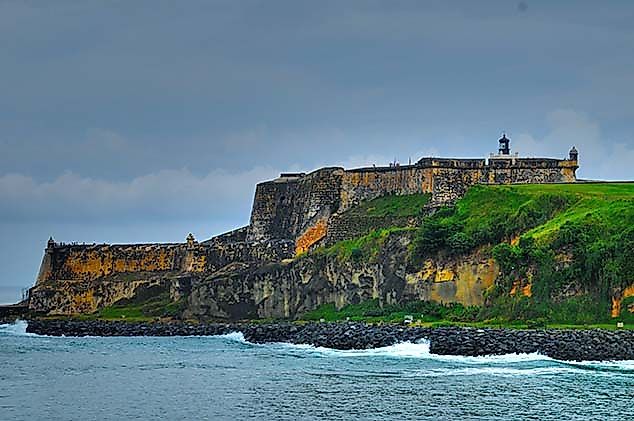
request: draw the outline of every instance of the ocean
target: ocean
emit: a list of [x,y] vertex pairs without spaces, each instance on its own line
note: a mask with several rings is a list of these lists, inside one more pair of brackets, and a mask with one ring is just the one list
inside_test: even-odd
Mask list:
[[304,345],[274,344],[257,345],[246,342],[241,333],[204,337],[46,337],[26,333],[26,322],[0,325],[0,420],[244,420],[390,420],[413,419],[446,420],[545,420],[606,419],[625,420],[634,418],[634,361],[608,362],[562,362],[536,354],[477,357],[441,356],[429,353],[429,343],[403,343],[373,350],[341,351]]

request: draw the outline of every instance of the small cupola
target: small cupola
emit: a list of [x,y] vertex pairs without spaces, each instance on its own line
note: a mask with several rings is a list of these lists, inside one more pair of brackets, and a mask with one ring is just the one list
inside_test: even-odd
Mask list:
[[573,146],[569,152],[569,160],[572,161],[578,161],[578,152],[575,146]]
[[509,155],[510,153],[510,139],[506,137],[505,133],[504,132],[502,138],[499,139],[499,154],[502,155]]

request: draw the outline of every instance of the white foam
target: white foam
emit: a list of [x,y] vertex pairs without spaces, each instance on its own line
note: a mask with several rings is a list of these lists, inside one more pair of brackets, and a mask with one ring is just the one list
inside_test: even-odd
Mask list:
[[10,336],[40,336],[33,333],[27,333],[26,330],[28,325],[27,321],[23,320],[17,320],[11,324],[0,324],[0,334]]
[[565,373],[570,373],[580,371],[572,367],[559,366],[537,367],[518,368],[514,367],[503,367],[499,366],[476,366],[460,368],[448,368],[421,370],[416,372],[414,376],[427,377],[462,376],[475,376],[488,375],[505,377],[547,375],[553,375]]
[[382,357],[426,359],[469,364],[507,364],[534,361],[554,361],[550,358],[537,353],[523,354],[514,354],[483,356],[473,357],[454,355],[440,355],[431,353],[429,341],[425,340],[415,342],[402,342],[389,346],[371,349],[355,350],[338,350],[330,348],[321,347],[317,347],[310,345],[302,345],[282,344],[285,346],[327,356],[342,357]]
[[215,335],[212,337],[226,339],[230,341],[241,343],[250,343],[245,338],[242,332],[236,332],[238,331],[220,335]]
[[561,362],[570,366],[575,367],[586,369],[604,371],[611,371],[634,372],[634,360],[624,360],[620,361],[591,361],[569,362]]
[[[389,346],[371,349],[355,350],[340,350],[309,345],[299,345],[284,343],[278,343],[273,345],[284,348],[296,350],[326,357],[379,357],[421,359],[458,364],[468,366],[461,369],[440,369],[439,375],[464,375],[481,374],[504,375],[528,375],[551,374],[584,370],[623,372],[634,372],[634,360],[616,361],[584,361],[580,362],[562,361],[537,353],[528,353],[479,356],[441,355],[431,353],[429,341],[423,340],[416,342],[402,342]],[[512,365],[531,363],[552,363],[545,367],[508,367]],[[435,372],[426,370],[424,375],[433,376]]]

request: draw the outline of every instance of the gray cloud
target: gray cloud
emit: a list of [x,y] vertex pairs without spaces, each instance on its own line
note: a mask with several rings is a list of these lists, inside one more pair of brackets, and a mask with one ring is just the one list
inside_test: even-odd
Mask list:
[[482,157],[495,149],[498,133],[507,129],[517,150],[526,154],[564,156],[573,143],[580,149],[582,164],[579,175],[588,178],[632,178],[634,105],[634,6],[629,2],[567,2],[377,1],[197,1],[81,2],[60,0],[55,2],[0,2],[0,237],[5,240],[0,250],[0,284],[28,284],[36,272],[44,239],[51,234],[64,241],[180,241],[189,230],[203,238],[247,222],[255,183],[286,170],[308,171],[324,165],[359,166],[430,155]]
[[580,152],[580,168],[577,175],[581,178],[600,180],[630,180],[634,178],[630,166],[634,159],[634,147],[631,142],[620,142],[604,137],[600,125],[584,114],[571,110],[555,110],[548,115],[549,130],[544,136],[536,137],[529,134],[520,134],[515,138],[514,147],[521,155],[565,157],[573,144]]
[[245,210],[249,209],[256,183],[276,176],[279,171],[264,167],[258,167],[243,173],[229,173],[222,170],[213,171],[202,177],[197,177],[187,169],[162,171],[141,176],[125,182],[117,182],[83,177],[69,171],[49,182],[37,182],[31,177],[19,174],[8,174],[0,177],[0,216],[4,222],[54,220],[58,221],[96,223],[107,221],[132,222],[144,222],[148,220],[157,220],[212,217],[225,218],[240,211],[246,223]]

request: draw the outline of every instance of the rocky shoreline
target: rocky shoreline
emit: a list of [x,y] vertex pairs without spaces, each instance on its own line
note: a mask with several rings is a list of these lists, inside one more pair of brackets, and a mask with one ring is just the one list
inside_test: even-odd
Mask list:
[[449,327],[437,328],[423,328],[389,324],[375,325],[354,322],[338,323],[309,323],[305,324],[283,323],[226,323],[195,324],[177,323],[144,323],[109,321],[46,320],[29,320],[27,332],[43,335],[58,336],[196,336],[219,335],[237,331],[242,332],[246,340],[253,343],[283,342],[297,344],[307,344],[338,349],[363,349],[389,346],[400,342],[426,340],[430,341],[430,352],[435,354],[472,356],[499,355],[514,353],[538,353],[560,360],[634,360],[634,331],[580,330],[568,330],[550,329],[544,330],[486,329]]

